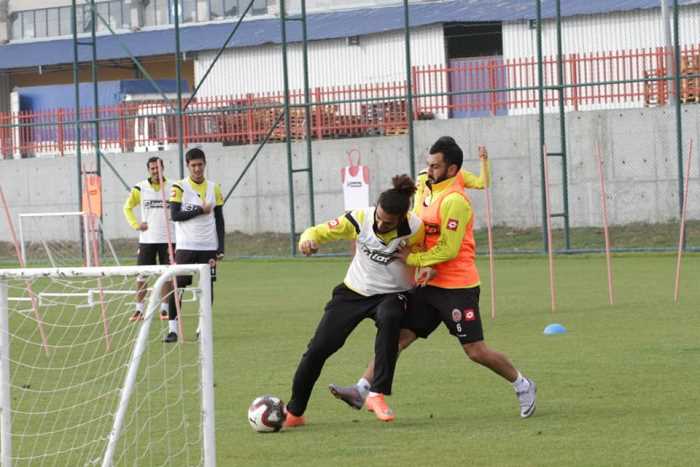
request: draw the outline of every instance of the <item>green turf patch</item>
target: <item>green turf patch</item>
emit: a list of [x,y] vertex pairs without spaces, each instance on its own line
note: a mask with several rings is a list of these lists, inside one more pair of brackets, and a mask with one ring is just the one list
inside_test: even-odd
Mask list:
[[[539,385],[538,412],[529,420],[520,420],[514,392],[504,380],[469,361],[453,338],[441,327],[427,340],[418,342],[399,359],[393,396],[388,400],[398,417],[392,424],[380,423],[366,411],[354,411],[328,395],[327,383],[355,383],[372,353],[374,326],[368,321],[362,324],[338,353],[329,359],[315,389],[307,412],[308,426],[275,434],[255,434],[246,421],[247,406],[256,396],[269,393],[288,400],[293,372],[319,319],[332,287],[343,279],[347,259],[311,259],[280,261],[233,261],[222,264],[216,289],[215,320],[215,357],[218,465],[273,466],[376,466],[397,465],[434,466],[542,466],[695,465],[700,451],[700,413],[696,409],[700,333],[699,288],[700,266],[696,255],[684,259],[681,304],[672,302],[675,260],[672,255],[627,255],[614,257],[616,305],[607,304],[605,262],[602,256],[556,257],[557,313],[550,312],[545,258],[497,258],[497,319],[491,321],[487,263],[479,261],[484,283],[481,306],[487,343],[506,354]],[[543,336],[542,329],[551,322],[561,322],[570,331],[562,336]]]

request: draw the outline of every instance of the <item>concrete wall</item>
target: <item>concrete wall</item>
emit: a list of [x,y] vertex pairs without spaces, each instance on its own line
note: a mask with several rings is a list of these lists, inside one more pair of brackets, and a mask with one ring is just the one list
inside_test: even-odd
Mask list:
[[[623,224],[633,222],[665,222],[678,218],[678,189],[674,116],[672,109],[596,111],[567,114],[569,157],[569,195],[572,226],[600,226],[599,184],[594,154],[596,142],[600,142],[606,162],[605,168],[611,224]],[[490,118],[416,122],[417,167],[421,167],[428,147],[439,135],[454,135],[467,151],[465,168],[477,172],[476,145],[488,145],[492,163],[494,214],[496,224],[532,228],[541,224],[541,205],[538,128],[536,116]],[[370,169],[372,200],[388,186],[391,175],[409,171],[406,137],[377,137],[357,139],[314,141],[313,152],[317,222],[334,217],[343,211],[339,169],[347,163],[347,151],[357,149]],[[267,145],[225,208],[227,229],[248,232],[274,231],[283,232],[289,230],[289,213],[285,144]],[[62,159],[33,159],[0,161],[0,182],[14,214],[26,212],[75,210],[77,204],[75,158],[66,157]],[[252,146],[227,147],[204,145],[208,158],[208,176],[222,184],[224,192],[228,191],[255,150]],[[126,237],[134,235],[123,219],[121,208],[127,192],[104,164],[104,224],[109,237]],[[145,161],[150,154],[122,154],[108,157],[130,185],[145,177]],[[296,198],[297,226],[300,231],[309,223],[306,174],[294,175],[298,194]],[[700,164],[696,150],[691,171],[689,219],[700,219],[700,181]],[[683,107],[685,149],[690,138],[700,142],[700,105]],[[553,210],[561,210],[561,175],[559,159],[551,158]],[[558,151],[558,121],[555,116],[547,116],[549,151]],[[481,228],[484,215],[484,195],[473,191],[471,195],[477,215],[476,226]],[[176,152],[160,153],[166,161],[166,175],[176,176]],[[304,144],[294,144],[294,168],[302,168],[306,157]],[[0,238],[9,238],[5,223],[0,221]]]

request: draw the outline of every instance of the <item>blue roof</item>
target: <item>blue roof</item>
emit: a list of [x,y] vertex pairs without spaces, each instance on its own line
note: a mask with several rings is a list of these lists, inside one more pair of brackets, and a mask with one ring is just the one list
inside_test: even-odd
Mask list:
[[[410,22],[412,27],[451,22],[512,21],[535,18],[534,0],[454,0],[441,2],[416,4],[410,5]],[[403,28],[403,7],[399,5],[389,7],[340,11],[308,15],[308,40],[329,39],[391,31]],[[174,29],[166,29],[99,36],[97,40],[97,60],[121,59],[128,58],[129,54],[123,49],[125,45],[136,57],[143,57],[170,54],[174,52]],[[0,47],[0,70],[73,63],[72,38],[59,40],[11,43]],[[214,24],[192,25],[181,29],[181,47],[184,52],[193,52],[206,50],[218,50],[232,29],[232,21]],[[659,7],[659,0],[561,0],[562,16],[570,16],[654,8]],[[280,21],[276,18],[265,18],[254,20],[244,21],[228,47],[244,47],[281,42]],[[301,40],[301,28],[299,22],[288,22],[288,41],[297,42]],[[543,17],[555,16],[555,0],[543,0]],[[79,47],[79,61],[89,61],[91,57],[90,47]],[[700,0],[678,0],[680,5],[700,4]]]

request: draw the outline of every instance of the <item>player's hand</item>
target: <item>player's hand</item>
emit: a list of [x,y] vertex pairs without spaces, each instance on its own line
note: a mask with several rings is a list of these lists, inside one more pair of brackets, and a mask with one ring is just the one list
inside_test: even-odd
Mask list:
[[417,268],[415,274],[416,285],[420,287],[426,286],[430,280],[437,276],[437,271],[430,267],[423,267],[421,268]]
[[318,252],[318,247],[319,249],[318,243],[312,240],[306,240],[300,243],[299,248],[300,252],[306,256],[310,256]]
[[485,146],[480,145],[478,148],[479,152],[479,156],[480,160],[487,160],[488,158],[488,152]]
[[212,203],[204,202],[203,207],[202,205],[202,210],[204,214],[207,214],[211,212],[213,208],[213,204]]
[[144,222],[143,222],[139,224],[138,230],[143,231],[147,231],[148,229],[148,223]]
[[400,247],[394,255],[396,258],[405,263],[407,258],[410,253],[410,247],[404,242],[403,241]]

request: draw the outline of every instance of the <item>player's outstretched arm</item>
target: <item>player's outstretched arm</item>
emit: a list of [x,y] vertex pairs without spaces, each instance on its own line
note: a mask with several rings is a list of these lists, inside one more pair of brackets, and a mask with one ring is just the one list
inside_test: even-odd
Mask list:
[[466,189],[484,189],[490,185],[490,167],[488,159],[488,153],[485,146],[479,146],[479,155],[481,167],[480,168],[480,173],[478,176],[468,171],[463,169],[460,172]]
[[364,211],[356,210],[345,214],[336,218],[309,228],[305,230],[300,239],[299,244],[299,250],[307,256],[316,253],[321,244],[339,240],[355,240],[359,231],[359,226],[364,219]]

